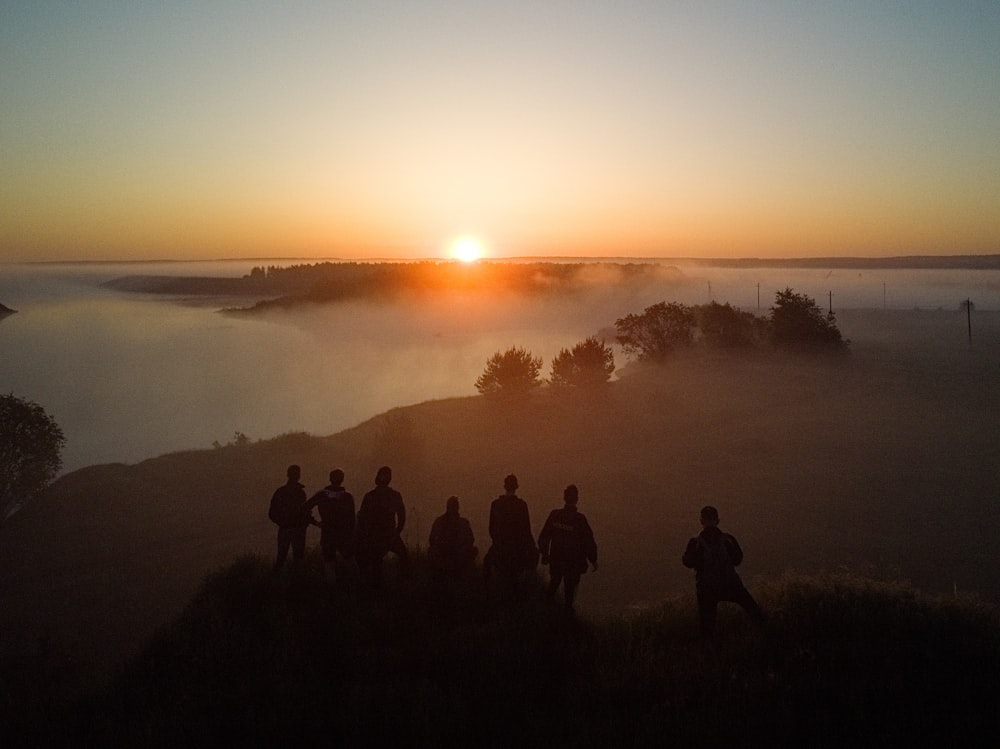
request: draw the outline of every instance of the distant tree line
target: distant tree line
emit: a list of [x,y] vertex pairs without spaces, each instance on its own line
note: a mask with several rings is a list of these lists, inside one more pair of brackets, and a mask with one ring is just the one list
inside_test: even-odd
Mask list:
[[[723,349],[740,349],[769,346],[782,350],[842,352],[849,343],[841,335],[832,312],[825,314],[812,298],[787,288],[777,293],[768,318],[743,311],[728,304],[686,305],[675,302],[659,302],[615,321],[616,341],[628,357],[638,361],[656,363],[666,361],[674,351],[699,345]],[[554,358],[548,383],[557,388],[595,388],[607,384],[615,369],[613,349],[597,337],[591,337],[569,349],[564,349]],[[542,384],[542,360],[520,346],[491,355],[475,384],[481,394],[522,394]]]
[[303,304],[328,303],[361,299],[392,299],[406,294],[435,295],[446,293],[506,292],[528,294],[549,293],[572,293],[588,287],[597,279],[609,278],[616,284],[635,285],[659,281],[677,271],[660,265],[644,263],[609,263],[497,262],[481,261],[469,264],[452,261],[428,261],[409,262],[330,262],[287,266],[254,266],[241,282],[266,291],[286,294],[279,298],[261,301],[250,308],[228,312],[261,311],[274,308],[288,308]]

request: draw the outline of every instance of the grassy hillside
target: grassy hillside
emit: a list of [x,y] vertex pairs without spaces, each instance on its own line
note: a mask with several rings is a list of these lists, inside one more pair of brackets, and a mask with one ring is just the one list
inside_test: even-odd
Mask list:
[[[186,609],[116,676],[110,686],[80,697],[58,693],[71,680],[53,659],[36,662],[35,676],[8,690],[0,707],[9,740],[49,746],[255,746],[294,745],[385,746],[931,746],[946,742],[975,747],[995,746],[1000,737],[1000,716],[994,708],[1000,681],[1000,618],[995,610],[968,601],[930,599],[903,585],[882,583],[842,574],[819,577],[787,576],[758,590],[769,619],[763,627],[725,606],[715,641],[698,639],[691,597],[598,623],[570,618],[544,603],[535,584],[519,606],[503,606],[475,582],[444,600],[427,584],[421,558],[407,577],[391,568],[387,589],[376,595],[326,587],[315,554],[299,573],[272,574],[266,557],[248,556],[210,576]],[[46,670],[45,687],[31,689]]]
[[812,572],[845,568],[885,579],[905,579],[930,592],[976,591],[990,601],[1000,601],[1000,508],[996,447],[1000,442],[1000,392],[992,365],[959,352],[945,358],[873,349],[838,360],[700,354],[677,358],[661,369],[626,369],[621,380],[599,395],[561,397],[548,391],[514,402],[475,397],[430,402],[397,409],[334,436],[289,435],[250,444],[168,455],[133,465],[99,465],[63,476],[49,491],[0,529],[0,656],[29,656],[54,649],[89,667],[112,668],[182,609],[206,572],[248,552],[270,555],[275,531],[265,516],[268,500],[290,462],[300,463],[308,491],[322,487],[329,469],[340,466],[358,500],[371,485],[377,466],[390,463],[409,510],[407,543],[419,548],[449,494],[458,494],[482,550],[487,547],[487,510],[508,472],[518,474],[536,534],[547,511],[559,504],[564,485],[575,482],[601,549],[601,570],[585,579],[579,603],[584,614],[596,619],[657,605],[665,599],[691,593],[691,576],[678,562],[686,540],[697,531],[698,507],[709,502],[720,507],[723,527],[737,535],[746,553],[743,575],[752,588],[789,570]]

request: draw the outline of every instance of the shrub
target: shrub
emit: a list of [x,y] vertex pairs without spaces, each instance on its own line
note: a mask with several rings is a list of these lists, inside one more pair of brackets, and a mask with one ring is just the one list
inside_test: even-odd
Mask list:
[[628,355],[633,355],[643,361],[662,361],[674,348],[690,346],[693,342],[694,314],[690,307],[674,302],[660,302],[645,309],[641,315],[631,314],[616,321],[617,341]]
[[498,351],[488,359],[484,371],[477,379],[475,385],[480,394],[524,394],[542,383],[539,376],[542,365],[542,359],[531,355],[528,351],[520,347],[513,347],[503,352]]
[[592,336],[574,346],[572,350],[562,349],[552,362],[551,383],[557,386],[580,387],[593,387],[607,383],[615,369],[614,356],[612,349],[597,338]]
[[49,483],[62,466],[61,453],[65,440],[62,430],[41,405],[10,395],[0,396],[0,523],[7,517],[16,506],[31,499]]
[[789,287],[776,293],[775,305],[771,309],[771,338],[774,345],[784,348],[813,349],[842,349],[846,345],[835,322],[835,317],[832,311],[825,316],[813,299],[806,295],[793,292]]
[[745,347],[757,343],[765,336],[766,320],[748,312],[741,311],[728,304],[721,305],[713,301],[709,304],[696,307],[695,311],[701,333],[706,343],[724,348]]

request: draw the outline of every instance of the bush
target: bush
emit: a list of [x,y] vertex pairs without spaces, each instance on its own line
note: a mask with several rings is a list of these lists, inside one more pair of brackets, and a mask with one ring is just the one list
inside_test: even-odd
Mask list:
[[30,500],[48,484],[62,466],[61,453],[65,440],[62,430],[39,404],[10,395],[0,396],[0,522],[8,516],[16,506]]
[[675,348],[689,346],[693,343],[694,313],[690,307],[674,302],[660,302],[645,309],[641,315],[631,314],[616,321],[617,340],[628,355],[633,355],[642,361],[661,361]]
[[553,361],[550,381],[553,385],[571,387],[592,387],[606,384],[615,369],[613,350],[595,337],[589,337],[582,342],[575,345],[572,350],[562,349]]
[[475,387],[482,394],[524,394],[542,383],[539,376],[542,366],[542,358],[533,356],[522,347],[513,347],[503,352],[497,352],[487,360],[485,371],[476,379]]
[[757,343],[766,336],[767,321],[751,313],[739,310],[728,304],[721,305],[713,301],[709,304],[696,307],[695,312],[703,339],[708,344],[725,348],[747,347]]
[[776,293],[775,305],[771,309],[771,338],[774,345],[782,348],[842,350],[846,345],[835,323],[835,315],[831,312],[825,316],[813,299],[806,295],[793,292],[789,287]]

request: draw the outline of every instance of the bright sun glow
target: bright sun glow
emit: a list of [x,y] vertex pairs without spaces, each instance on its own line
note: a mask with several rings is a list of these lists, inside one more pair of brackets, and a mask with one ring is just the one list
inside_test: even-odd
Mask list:
[[474,237],[465,236],[458,239],[452,244],[451,253],[454,258],[465,263],[471,263],[480,259],[484,254],[484,247],[480,240]]

